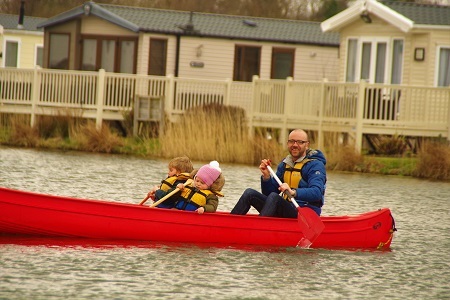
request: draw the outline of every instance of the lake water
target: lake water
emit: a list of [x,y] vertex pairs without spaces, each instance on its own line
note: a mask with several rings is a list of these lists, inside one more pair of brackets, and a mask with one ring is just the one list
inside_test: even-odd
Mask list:
[[[218,248],[145,242],[119,245],[109,241],[66,241],[48,239],[0,237],[0,299],[246,299],[450,299],[450,183],[398,177],[330,172],[328,176],[327,192],[323,215],[337,215],[354,214],[385,207],[391,208],[398,229],[393,240],[390,251],[361,251],[286,248],[278,249],[251,249]],[[72,152],[54,152],[0,147],[0,186],[43,193],[122,202],[139,203],[145,196],[151,186],[157,184],[166,175],[168,160],[153,160],[124,156],[91,154]],[[248,166],[221,164],[226,182],[218,210],[229,211],[247,186],[259,189],[259,171],[257,166]],[[195,162],[196,169],[206,162]]]

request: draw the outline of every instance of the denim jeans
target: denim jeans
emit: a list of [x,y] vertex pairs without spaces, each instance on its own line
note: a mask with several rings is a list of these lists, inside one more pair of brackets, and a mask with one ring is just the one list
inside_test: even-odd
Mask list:
[[282,198],[279,194],[275,193],[271,193],[267,196],[251,188],[247,188],[241,196],[235,206],[230,213],[233,214],[244,215],[253,207],[258,211],[260,216],[270,216],[286,218],[297,218],[297,210],[293,204],[289,202]]

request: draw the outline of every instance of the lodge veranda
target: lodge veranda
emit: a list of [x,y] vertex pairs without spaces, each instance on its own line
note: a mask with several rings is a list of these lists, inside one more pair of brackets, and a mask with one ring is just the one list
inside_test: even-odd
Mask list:
[[255,76],[252,82],[238,82],[230,80],[216,80],[180,78],[170,76],[149,76],[132,74],[108,73],[103,70],[97,72],[45,69],[38,68],[32,69],[0,68],[0,114],[25,114],[30,116],[30,124],[34,125],[37,115],[56,115],[68,110],[78,117],[94,119],[98,127],[106,120],[123,120],[125,115],[134,109],[135,133],[138,122],[160,121],[164,111],[167,118],[173,123],[188,109],[201,105],[216,104],[239,107],[245,110],[251,131],[257,127],[280,129],[280,140],[285,140],[290,129],[300,128],[317,132],[317,146],[323,146],[324,132],[333,132],[344,134],[353,141],[357,149],[361,149],[364,134],[378,134],[420,137],[442,137],[450,140],[450,87],[443,88],[414,86],[359,83],[296,81],[289,78],[285,80],[264,80]]

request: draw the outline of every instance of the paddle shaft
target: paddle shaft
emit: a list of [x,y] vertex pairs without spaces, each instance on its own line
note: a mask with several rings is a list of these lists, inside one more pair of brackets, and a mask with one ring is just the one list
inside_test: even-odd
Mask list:
[[138,204],[140,205],[142,205],[151,197],[147,196]]
[[150,206],[150,207],[154,207],[158,205],[166,200],[181,190],[177,188],[175,189],[171,192],[162,198],[155,202],[151,205]]
[[[267,166],[267,167],[269,171],[273,177],[281,187],[282,183],[283,184],[271,167],[272,166]],[[289,198],[296,208],[300,208],[299,207],[298,203],[297,203],[292,195],[291,195],[287,190],[285,194],[289,197]]]
[[[154,207],[158,205],[166,200],[181,190],[178,187],[171,192],[162,198],[152,204],[150,207]],[[184,184],[185,186],[190,185],[193,181],[192,179],[188,179]]]
[[[298,212],[298,221],[300,228],[303,232],[304,238],[299,241],[299,245],[304,248],[308,248],[320,234],[323,230],[325,226],[319,216],[312,210],[308,208],[301,208],[298,204],[289,192],[290,191],[284,191],[296,208]],[[280,186],[283,184],[271,167],[272,166],[267,166],[270,173]]]

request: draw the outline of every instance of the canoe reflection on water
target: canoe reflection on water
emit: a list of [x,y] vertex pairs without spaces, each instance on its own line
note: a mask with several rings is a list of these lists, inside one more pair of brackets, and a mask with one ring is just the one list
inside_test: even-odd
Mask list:
[[[82,199],[50,195],[0,188],[0,232],[3,236],[0,240],[2,244],[8,243],[12,235],[19,235],[28,237],[14,237],[15,242],[59,246],[118,247],[159,247],[163,244],[174,243],[181,245],[192,244],[201,247],[211,247],[262,248],[296,247],[304,237],[295,219],[260,217],[254,214],[242,216],[231,215],[227,212],[206,213],[202,215],[193,212],[155,208],[134,204]],[[326,228],[312,243],[311,248],[379,249],[384,250],[390,249],[395,227],[395,223],[390,210],[386,208],[350,216],[320,216]]]

